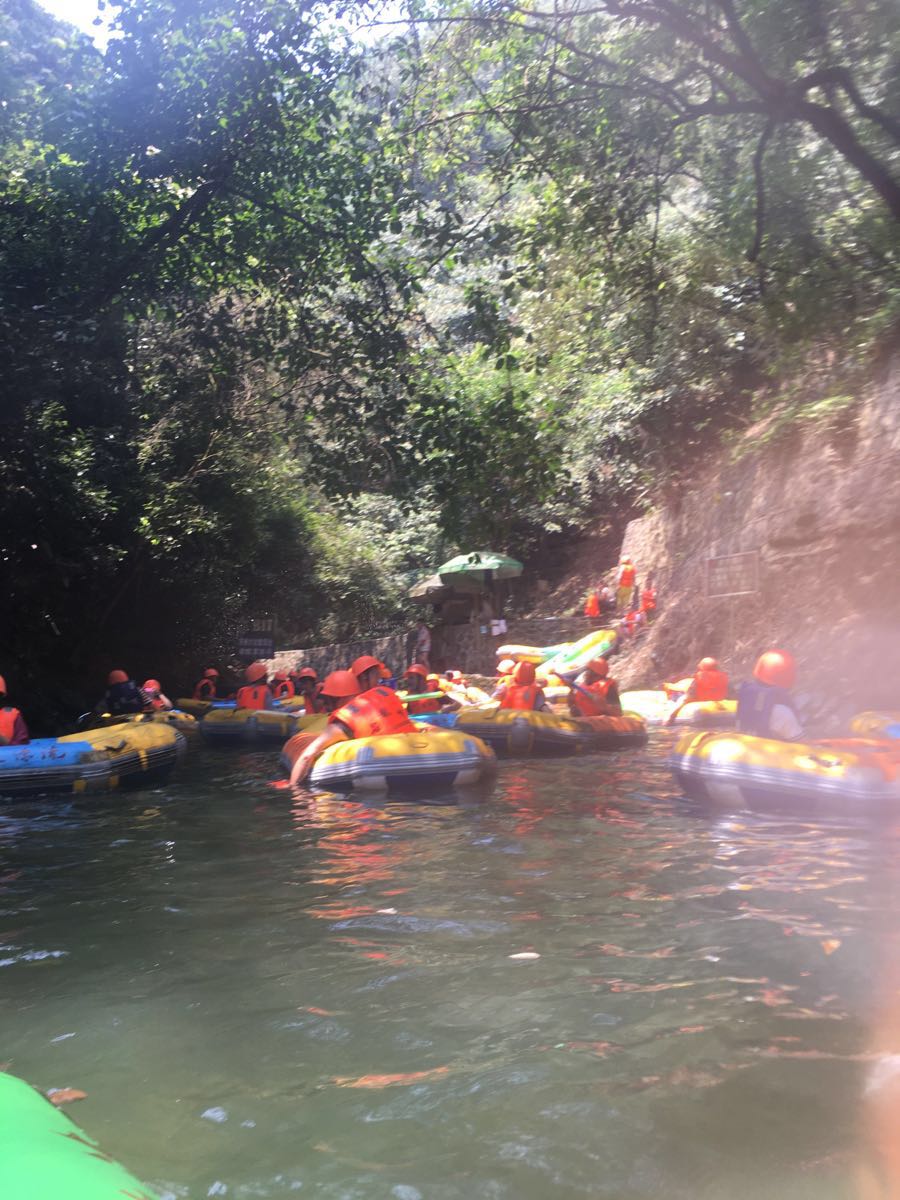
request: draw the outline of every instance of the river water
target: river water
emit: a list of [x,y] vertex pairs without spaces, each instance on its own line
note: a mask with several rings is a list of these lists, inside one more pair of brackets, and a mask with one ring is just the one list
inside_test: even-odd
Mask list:
[[17,803],[0,812],[0,1059],[39,1087],[80,1087],[89,1098],[67,1110],[110,1151],[166,1197],[315,1197],[324,1200],[542,1200],[546,1198],[823,1198],[855,1196],[882,1119],[865,1092],[891,1030],[890,1009],[879,1003],[896,962],[898,835],[864,820],[706,813],[677,795],[665,766],[666,734],[645,750],[579,760],[506,763],[492,792],[389,803],[297,798],[272,786],[276,754],[202,750],[163,789],[68,805]]

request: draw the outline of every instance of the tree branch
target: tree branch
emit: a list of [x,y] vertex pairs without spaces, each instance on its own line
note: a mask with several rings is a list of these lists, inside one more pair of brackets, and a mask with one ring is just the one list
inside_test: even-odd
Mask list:
[[766,148],[777,124],[774,119],[770,119],[764,128],[757,144],[752,160],[755,186],[755,230],[753,242],[747,254],[748,261],[752,263],[757,261],[761,250],[765,231],[766,213],[766,202],[763,163]]

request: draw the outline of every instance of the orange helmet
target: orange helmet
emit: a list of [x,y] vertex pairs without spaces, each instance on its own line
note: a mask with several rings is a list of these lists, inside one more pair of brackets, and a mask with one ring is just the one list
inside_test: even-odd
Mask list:
[[7,691],[6,682],[4,677],[0,675],[0,694],[5,695]]
[[528,662],[519,662],[515,667],[513,673],[513,678],[516,684],[523,686],[528,686],[534,684],[536,676],[535,668],[533,664]]
[[251,685],[265,679],[268,673],[267,666],[263,663],[258,661],[249,665],[244,672],[244,676],[246,683]]
[[161,690],[161,685],[159,681],[155,679],[148,679],[143,683],[142,688],[145,692],[154,692],[159,693]]
[[718,660],[712,657],[704,657],[697,665],[697,671],[708,671],[719,670],[720,668]]
[[280,682],[284,682],[288,681],[288,672],[281,670],[274,673],[273,678],[276,681]]
[[758,659],[753,672],[754,678],[763,683],[784,688],[792,687],[796,678],[796,663],[794,658],[789,652],[778,650],[771,650],[763,653]]
[[601,677],[607,677],[609,673],[609,665],[606,659],[602,657],[598,657],[589,661],[585,666],[585,669],[589,670]]
[[385,663],[380,663],[379,670],[380,678],[384,680],[391,678],[391,671]]
[[425,668],[423,664],[413,663],[405,672],[406,675],[416,675],[427,680],[428,674],[427,668]]
[[516,666],[515,660],[508,658],[504,658],[499,661],[497,665],[498,674],[509,674]]
[[300,669],[297,673],[297,677],[301,679],[308,678],[317,681],[318,677],[317,672],[312,668],[307,666]]
[[353,670],[339,670],[328,675],[319,689],[319,694],[337,699],[348,699],[358,695],[360,690],[358,680]]
[[350,669],[354,675],[359,675],[372,668],[380,668],[382,665],[378,659],[370,655],[362,655],[353,662]]
[[126,672],[120,669],[114,669],[108,674],[107,685],[110,686],[128,682],[128,676]]
[[219,677],[219,672],[214,668],[207,668],[204,672],[204,678],[208,678],[213,679]]

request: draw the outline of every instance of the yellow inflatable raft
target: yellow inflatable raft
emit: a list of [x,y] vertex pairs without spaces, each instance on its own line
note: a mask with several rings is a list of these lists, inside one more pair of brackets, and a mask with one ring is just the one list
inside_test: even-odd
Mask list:
[[181,734],[167,724],[149,722],[137,724],[119,724],[106,728],[98,728],[54,739],[36,739],[25,745],[0,747],[0,796],[18,796],[49,793],[89,793],[158,783],[167,776],[185,750],[187,743]]
[[[687,704],[681,709],[675,720],[674,725],[713,728],[725,728],[734,726],[736,718],[737,701],[727,699],[719,701],[698,701]],[[675,703],[664,690],[647,690],[621,693],[620,699],[623,709],[640,715],[647,724],[657,725],[664,723]]]
[[871,711],[860,714],[853,718],[850,724],[851,733],[858,737],[878,739],[900,740],[900,712]]
[[540,711],[508,709],[493,706],[485,708],[465,708],[455,714],[454,728],[463,733],[473,734],[486,742],[497,753],[517,756],[538,755],[569,755],[639,744],[646,738],[644,723],[639,717],[630,715],[584,719]]
[[297,732],[306,727],[306,723],[318,721],[324,725],[324,718],[317,715],[302,717],[280,710],[255,710],[239,708],[211,708],[199,721],[200,731],[205,740],[214,744],[241,744],[265,742],[283,742]]
[[153,723],[167,725],[186,735],[198,732],[198,722],[196,717],[184,711],[174,709],[132,714],[101,714],[89,727],[109,727],[125,723],[134,724]]
[[792,743],[734,733],[697,733],[684,736],[677,744],[669,762],[676,780],[688,796],[734,807],[788,806],[798,803],[849,803],[860,808],[900,804],[900,743],[853,739],[833,740],[805,743]]
[[[315,763],[309,778],[310,783],[319,788],[338,791],[358,791],[419,790],[438,787],[474,785],[489,777],[497,767],[493,751],[479,739],[458,732],[424,728],[420,731],[338,742],[325,750]],[[306,739],[294,737],[282,750],[282,765],[289,772],[297,756],[306,747]]]

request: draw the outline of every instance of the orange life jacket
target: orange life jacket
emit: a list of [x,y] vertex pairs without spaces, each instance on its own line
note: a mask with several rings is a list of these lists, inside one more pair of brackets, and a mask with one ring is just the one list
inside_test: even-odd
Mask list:
[[576,690],[572,692],[571,697],[572,706],[580,716],[588,717],[595,716],[618,715],[621,711],[619,707],[613,705],[606,699],[610,688],[615,686],[615,680],[607,678],[595,680],[592,684],[578,684],[583,691]]
[[214,680],[207,678],[202,678],[195,686],[192,699],[204,701],[210,701],[216,698],[216,686]]
[[242,687],[236,692],[236,708],[263,710],[267,708],[272,695],[267,685],[260,685],[250,685]]
[[692,699],[698,701],[714,701],[723,700],[727,697],[728,687],[728,674],[716,668],[715,670],[699,670],[695,673]]
[[591,592],[588,597],[584,607],[584,615],[591,618],[595,618],[600,616],[600,607],[599,596],[597,592]]
[[289,681],[277,681],[272,686],[271,691],[275,699],[287,699],[292,698],[296,695],[293,683]]
[[382,685],[378,685],[356,697],[330,715],[329,722],[339,721],[349,729],[352,739],[357,739],[388,734],[415,732],[417,727],[409,718],[403,705],[394,691]]
[[0,745],[7,745],[12,744],[15,733],[16,720],[21,716],[19,709],[12,707],[2,707],[0,710]]
[[621,566],[619,576],[618,587],[633,587],[636,579],[636,569],[634,565],[629,563]]
[[500,707],[508,709],[534,710],[539,700],[540,689],[536,684],[524,685],[513,683],[507,686],[505,693],[500,702]]
[[656,591],[652,588],[644,588],[641,593],[641,610],[647,612],[654,611],[656,607]]
[[409,714],[435,713],[440,711],[442,706],[440,700],[436,698],[431,699],[415,700],[411,700],[407,703],[406,707]]

